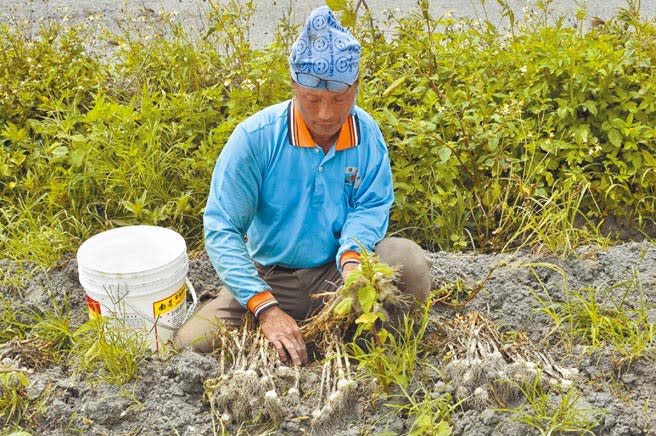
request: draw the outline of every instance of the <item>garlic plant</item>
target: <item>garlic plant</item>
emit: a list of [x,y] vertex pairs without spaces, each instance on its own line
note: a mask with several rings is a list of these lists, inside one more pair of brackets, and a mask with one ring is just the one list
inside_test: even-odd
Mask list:
[[356,396],[356,390],[357,384],[352,377],[351,369],[349,359],[343,355],[340,349],[339,341],[335,341],[331,349],[327,353],[330,357],[326,359],[322,366],[321,379],[319,387],[318,400],[317,406],[312,413],[312,427],[316,429],[320,427],[325,423],[341,413]]
[[218,338],[219,375],[206,381],[204,387],[212,412],[213,419],[221,421],[222,426],[247,422],[258,423],[270,422],[277,424],[294,418],[307,419],[314,433],[319,433],[326,424],[334,421],[356,395],[357,384],[353,377],[350,362],[342,351],[339,337],[329,332],[324,332],[323,339],[325,359],[302,368],[285,366],[279,359],[276,352],[252,322],[247,322],[240,330],[223,330]]
[[473,408],[483,408],[489,405],[493,400],[503,405],[520,395],[517,383],[529,382],[539,376],[544,384],[567,390],[571,387],[578,372],[575,368],[564,368],[556,364],[549,355],[541,351],[523,335],[516,335],[511,342],[498,331],[495,325],[478,312],[473,312],[463,315],[458,315],[451,319],[442,319],[436,324],[443,334],[443,342],[439,345],[447,349],[444,368],[449,379],[458,381],[455,391],[456,398]]

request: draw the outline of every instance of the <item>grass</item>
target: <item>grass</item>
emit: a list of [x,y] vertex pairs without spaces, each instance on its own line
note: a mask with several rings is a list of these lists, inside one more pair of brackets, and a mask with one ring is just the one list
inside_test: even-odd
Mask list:
[[[46,202],[45,197],[23,199],[14,204],[7,205],[0,209],[0,244],[4,246],[9,258],[18,261],[29,261],[37,265],[50,268],[58,264],[65,255],[74,251],[76,246],[90,233],[88,226],[80,222],[79,219],[66,210],[62,210],[54,212],[43,210]],[[8,235],[21,235],[19,237]]]
[[24,390],[28,386],[29,382],[27,375],[22,370],[0,367],[0,405],[0,421],[4,427],[8,424],[21,421],[25,415],[27,416],[30,403]]
[[15,339],[20,340],[25,338],[32,324],[28,316],[26,316],[28,312],[25,306],[16,307],[12,305],[11,300],[0,294],[0,304],[1,308],[0,315],[0,344],[4,344]]
[[[507,223],[514,233],[507,240],[501,251],[516,250],[525,247],[530,247],[534,249],[543,249],[564,258],[573,254],[578,247],[585,245],[593,245],[604,247],[611,245],[611,239],[602,235],[600,231],[602,222],[595,223],[582,212],[581,205],[589,190],[589,184],[567,188],[555,189],[548,195],[536,193],[526,197],[524,201],[508,209],[507,215],[502,222]],[[501,233],[505,233],[500,226]]]
[[58,303],[52,298],[53,309],[42,312],[34,312],[33,317],[34,322],[31,326],[28,338],[34,338],[42,341],[48,344],[47,348],[47,352],[50,359],[55,362],[67,356],[76,347],[73,339],[75,330],[69,318],[69,311],[70,309],[68,299],[64,296],[63,303]]
[[141,333],[129,328],[123,327],[115,320],[100,317],[96,317],[81,326],[74,334],[75,347],[79,370],[92,374],[91,379],[112,384],[124,384],[138,377],[140,367],[150,352],[144,337]]
[[408,392],[405,388],[400,387],[402,394],[401,398],[406,402],[401,405],[395,403],[388,405],[399,410],[396,412],[405,417],[413,418],[412,423],[406,434],[410,436],[430,435],[437,436],[450,436],[453,430],[451,423],[451,416],[457,405],[452,404],[452,399],[450,394],[445,394],[438,396],[434,395],[431,390],[422,385],[413,392]]
[[52,299],[52,308],[38,311],[23,304],[12,305],[8,299],[1,297],[0,302],[2,309],[0,323],[0,351],[18,356],[32,367],[39,368],[66,360],[73,362],[78,370],[93,373],[92,379],[117,384],[123,384],[137,377],[140,365],[150,353],[143,334],[120,325],[120,320],[98,317],[88,321],[80,326],[72,326],[69,316],[69,305],[66,297],[61,304]]
[[75,347],[73,339],[75,328],[71,323],[69,317],[69,304],[66,296],[59,302],[55,297],[51,297],[50,302],[51,307],[37,309],[24,304],[11,304],[10,300],[4,297],[0,297],[2,319],[0,323],[2,330],[0,337],[0,350],[12,355],[19,356],[24,363],[29,363],[31,367],[38,368],[59,362],[68,357],[70,353]]
[[515,383],[526,402],[514,408],[497,409],[501,412],[509,413],[514,421],[520,422],[538,431],[541,436],[548,436],[563,433],[589,434],[594,435],[592,431],[598,424],[596,418],[604,411],[597,409],[583,408],[579,406],[580,396],[573,388],[565,392],[554,389],[544,389],[541,375],[539,372],[532,380],[522,383]]
[[653,307],[647,300],[638,273],[634,271],[632,278],[607,287],[590,287],[573,291],[568,288],[565,271],[553,264],[531,264],[530,268],[541,267],[551,268],[563,276],[563,301],[556,302],[550,298],[545,286],[535,271],[532,271],[549,299],[542,298],[533,290],[533,295],[541,305],[539,310],[548,315],[555,324],[554,331],[560,330],[567,337],[579,340],[594,349],[609,345],[618,356],[615,362],[617,367],[627,365],[639,358],[644,358],[654,361],[656,357],[656,324],[650,320],[649,314]]

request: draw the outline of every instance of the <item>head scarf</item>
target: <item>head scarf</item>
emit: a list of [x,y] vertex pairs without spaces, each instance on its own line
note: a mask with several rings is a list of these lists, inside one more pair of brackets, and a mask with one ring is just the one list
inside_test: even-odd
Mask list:
[[297,81],[297,73],[311,74],[319,79],[340,81],[349,85],[354,83],[358,77],[361,46],[357,40],[337,20],[331,9],[327,6],[322,6],[312,11],[306,22],[300,35],[292,46],[289,62],[292,79]]

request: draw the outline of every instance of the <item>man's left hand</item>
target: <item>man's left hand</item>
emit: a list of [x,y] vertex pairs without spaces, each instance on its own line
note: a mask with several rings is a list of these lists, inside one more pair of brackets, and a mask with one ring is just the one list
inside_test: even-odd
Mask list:
[[341,273],[343,281],[345,282],[348,276],[361,265],[357,263],[352,262],[354,263],[349,263],[345,264],[342,268],[342,272]]

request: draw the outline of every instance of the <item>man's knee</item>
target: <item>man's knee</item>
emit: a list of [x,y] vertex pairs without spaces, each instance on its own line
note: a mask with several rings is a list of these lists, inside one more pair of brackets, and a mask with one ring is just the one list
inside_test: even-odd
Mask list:
[[421,247],[417,244],[409,239],[394,237],[390,237],[382,240],[375,248],[375,252],[381,261],[391,266],[399,268],[399,288],[402,292],[411,293],[418,301],[423,302],[428,296],[431,290],[431,284],[430,263]]
[[223,326],[230,327],[238,327],[241,323],[241,318],[245,311],[229,293],[226,289],[222,289],[217,297],[211,300],[204,305],[196,312],[177,330],[173,340],[176,348],[181,348],[192,347],[195,351],[206,353],[213,351],[215,347],[215,342],[216,336]]

